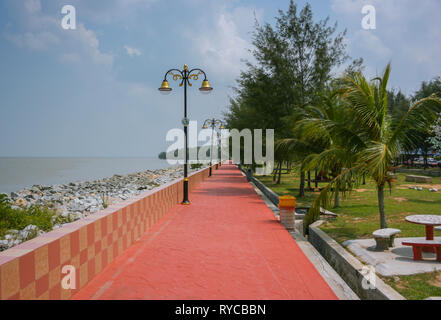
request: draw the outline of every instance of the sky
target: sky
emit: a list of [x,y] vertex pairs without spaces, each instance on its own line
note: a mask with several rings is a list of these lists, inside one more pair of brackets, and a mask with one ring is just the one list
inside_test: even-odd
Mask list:
[[[236,79],[244,68],[244,60],[251,60],[251,36],[256,20],[260,23],[273,23],[279,9],[287,10],[290,0],[19,0],[0,0],[0,157],[154,157],[170,145],[166,140],[167,131],[180,127],[183,116],[183,90],[170,79],[170,84],[175,89],[170,96],[162,96],[157,90],[167,70],[188,64],[190,68],[203,68],[215,90],[208,96],[199,93],[200,80],[188,91],[189,118],[202,124],[206,118],[221,118],[228,105]],[[441,0],[310,0],[316,18],[320,19],[330,16],[332,22],[337,21],[340,30],[347,29],[346,41],[348,53],[353,58],[364,57],[367,74],[373,77],[382,72],[388,61],[392,62],[391,88],[398,88],[411,95],[423,82],[441,75],[441,29],[439,25],[441,14]],[[363,30],[361,23],[363,18],[362,9],[366,4],[376,7],[376,30]],[[66,4],[76,8],[76,30],[66,30],[61,27],[64,15],[60,12]],[[301,8],[306,1],[296,1]]]

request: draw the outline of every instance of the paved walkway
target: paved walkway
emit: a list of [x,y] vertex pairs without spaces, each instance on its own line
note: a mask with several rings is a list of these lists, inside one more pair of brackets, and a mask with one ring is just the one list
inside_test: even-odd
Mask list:
[[272,212],[265,204],[235,166],[225,165],[190,195],[191,206],[177,206],[156,225],[142,238],[128,249],[87,285],[75,295],[72,299],[117,299],[180,300],[184,299],[223,300],[245,300],[338,299],[290,235],[275,218]]

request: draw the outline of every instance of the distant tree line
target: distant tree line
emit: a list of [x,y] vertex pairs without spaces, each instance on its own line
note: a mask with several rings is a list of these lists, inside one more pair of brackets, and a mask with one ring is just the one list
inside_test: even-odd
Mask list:
[[[189,150],[189,154],[191,154],[195,152],[199,155],[200,149],[203,148],[199,146],[196,148],[190,148]],[[167,152],[161,152],[158,156],[158,158],[162,160],[166,160],[167,158]],[[183,149],[175,149],[177,150],[170,152],[172,153],[172,157],[178,157],[179,153],[179,151],[183,152]],[[206,157],[209,158],[211,150],[209,148],[206,153]],[[192,160],[197,160],[195,159],[189,159]],[[219,153],[219,158],[220,156],[220,151]]]
[[166,160],[167,156],[167,153],[165,152],[161,152],[158,157],[158,158],[162,160]]

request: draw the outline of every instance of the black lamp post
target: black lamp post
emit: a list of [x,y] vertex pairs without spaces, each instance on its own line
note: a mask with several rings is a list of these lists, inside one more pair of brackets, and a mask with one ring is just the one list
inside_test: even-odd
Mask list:
[[198,81],[200,75],[203,75],[204,77],[201,88],[199,90],[203,93],[210,93],[213,89],[207,79],[206,75],[204,71],[200,69],[195,69],[189,70],[188,66],[184,64],[184,68],[182,71],[178,69],[171,69],[165,74],[164,79],[161,86],[159,89],[160,93],[169,94],[172,90],[167,79],[168,75],[173,76],[173,81],[181,81],[179,85],[180,87],[184,86],[184,118],[181,123],[184,125],[185,143],[184,150],[185,148],[184,175],[184,192],[183,205],[190,205],[191,203],[188,197],[188,126],[190,121],[187,117],[187,86],[192,86],[190,80]]
[[218,141],[219,147],[220,149],[218,154],[219,156],[219,166],[222,166],[222,136],[220,132],[217,133],[218,137]]
[[208,119],[204,122],[203,129],[208,129],[206,128],[211,127],[212,129],[211,147],[210,152],[210,164],[209,175],[211,178],[212,174],[212,166],[213,152],[213,148],[215,128],[219,125],[221,130],[224,129],[224,126],[222,121],[214,118],[212,119]]

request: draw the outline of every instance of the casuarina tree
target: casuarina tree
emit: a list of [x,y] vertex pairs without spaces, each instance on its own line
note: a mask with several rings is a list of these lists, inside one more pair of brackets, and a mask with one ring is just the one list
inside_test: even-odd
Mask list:
[[[256,62],[248,62],[246,71],[242,72],[236,90],[236,95],[231,101],[230,111],[226,113],[225,117],[229,127],[239,129],[250,128],[275,129],[275,135],[276,139],[292,138],[292,116],[300,109],[313,104],[317,99],[317,94],[326,87],[332,76],[332,70],[339,66],[348,59],[344,42],[345,32],[337,33],[337,24],[330,25],[329,18],[317,21],[314,19],[311,6],[307,3],[300,11],[294,1],[291,1],[287,12],[280,10],[274,25],[266,23],[261,25],[256,22],[256,29],[253,35],[253,46],[252,53]],[[301,180],[300,197],[304,196],[305,175],[302,171]]]

